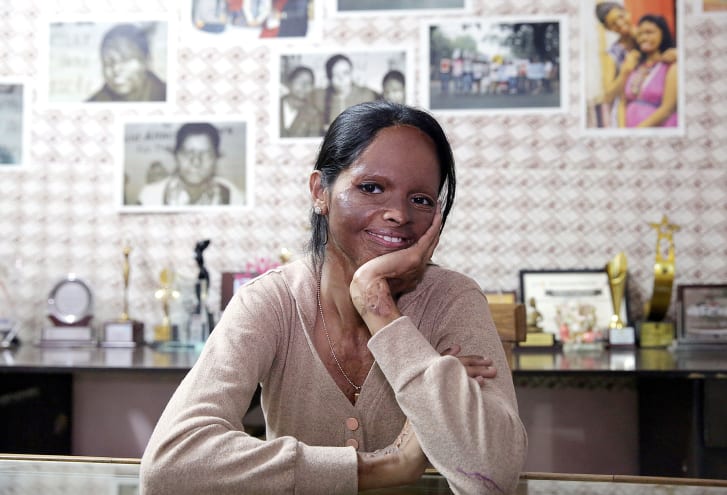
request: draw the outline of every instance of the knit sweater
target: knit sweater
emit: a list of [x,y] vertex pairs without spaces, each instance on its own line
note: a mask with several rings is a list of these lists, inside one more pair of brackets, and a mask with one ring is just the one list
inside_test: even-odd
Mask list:
[[[317,276],[307,261],[297,261],[268,272],[237,290],[197,361],[173,395],[157,424],[141,460],[141,481],[143,494],[251,493],[348,494],[357,492],[357,452],[371,452],[393,443],[408,417],[431,464],[445,477],[455,494],[513,493],[526,456],[527,436],[519,417],[511,374],[484,295],[472,278],[431,264],[416,289],[403,295],[397,302],[402,315],[369,339],[368,346],[376,360],[354,406],[335,383],[313,345],[312,335],[317,313],[316,290]],[[480,355],[492,358],[498,374],[481,388],[456,357],[439,355],[454,343],[462,347],[461,355]],[[245,434],[242,421],[258,383],[262,386],[261,402],[266,424],[265,441]]]

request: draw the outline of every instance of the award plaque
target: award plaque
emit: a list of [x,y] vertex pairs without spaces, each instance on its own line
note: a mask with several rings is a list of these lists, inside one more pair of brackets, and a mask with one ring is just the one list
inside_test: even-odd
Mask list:
[[[656,253],[654,267],[654,280],[652,297],[644,306],[645,321],[639,324],[639,338],[641,347],[662,347],[669,346],[675,338],[674,323],[661,321],[666,314],[671,300],[673,283],[675,271],[675,253],[673,233],[679,230],[679,226],[669,223],[665,214],[660,223],[649,223],[657,232]],[[664,253],[664,248],[662,241],[666,244],[666,257]]]
[[95,335],[90,323],[93,317],[93,295],[88,285],[73,274],[69,274],[55,285],[49,294],[47,302],[48,317],[53,325],[42,329],[38,344],[42,346],[79,346],[96,345]]
[[105,347],[134,347],[144,343],[144,324],[129,317],[128,300],[128,291],[130,270],[129,257],[132,248],[126,246],[123,250],[124,259],[123,270],[124,291],[123,298],[123,310],[118,319],[105,322],[103,328],[103,336],[101,340],[101,345]]
[[605,265],[608,276],[613,308],[613,312],[609,326],[609,342],[611,346],[622,345],[631,346],[635,344],[635,332],[634,328],[626,325],[622,318],[625,292],[627,277],[627,262],[625,254],[621,252]]

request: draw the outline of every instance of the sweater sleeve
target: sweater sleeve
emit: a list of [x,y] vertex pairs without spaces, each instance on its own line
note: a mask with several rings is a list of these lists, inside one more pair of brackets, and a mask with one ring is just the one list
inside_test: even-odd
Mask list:
[[[416,326],[412,318],[405,315],[386,326],[370,339],[369,347],[394,391],[400,407],[409,420],[429,461],[447,480],[452,490],[458,494],[488,493],[497,494],[514,493],[527,451],[527,435],[519,417],[511,374],[485,298],[479,288],[471,287],[451,292],[442,287],[440,293],[448,293],[447,300],[434,305],[434,330],[429,341]],[[484,388],[467,376],[465,368],[455,356],[441,356],[440,352],[453,344],[462,345],[461,355],[481,355],[492,358],[497,369],[497,378],[487,380]]]
[[235,295],[205,345],[200,357],[172,396],[158,422],[142,457],[140,472],[141,487],[144,494],[248,494],[283,493],[309,494],[330,493],[357,493],[357,460],[355,450],[350,447],[328,447],[307,445],[289,436],[265,441],[251,436],[244,431],[242,422],[258,383],[267,374],[281,344],[290,317],[291,302],[269,299],[273,297],[285,298],[268,287],[265,291],[246,287]]

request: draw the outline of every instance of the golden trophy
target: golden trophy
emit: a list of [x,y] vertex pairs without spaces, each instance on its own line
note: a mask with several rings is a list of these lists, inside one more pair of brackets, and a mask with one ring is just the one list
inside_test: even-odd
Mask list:
[[170,303],[179,297],[179,291],[173,288],[173,284],[175,276],[173,270],[166,268],[161,271],[159,280],[161,287],[155,291],[155,298],[161,301],[162,305],[163,315],[162,322],[154,327],[154,342],[159,344],[171,341],[174,333],[174,325],[172,325],[170,317]]
[[627,277],[627,260],[625,255],[622,251],[606,264],[605,270],[608,276],[613,310],[609,325],[609,343],[612,345],[635,345],[635,332],[633,328],[626,325],[621,316],[625,302],[625,292]]
[[103,328],[103,336],[101,340],[101,345],[107,347],[134,347],[144,343],[144,326],[143,322],[132,319],[129,315],[128,293],[130,274],[130,267],[129,258],[131,251],[131,247],[125,246],[123,249],[124,262],[123,263],[123,279],[124,283],[123,306],[122,312],[117,319],[105,322]]
[[[660,223],[649,223],[657,231],[656,254],[654,266],[654,280],[652,298],[645,304],[644,311],[645,321],[641,322],[639,331],[641,347],[661,347],[668,346],[673,342],[675,335],[673,323],[661,321],[666,314],[671,300],[675,268],[675,251],[673,233],[679,230],[679,226],[668,222],[665,214]],[[666,257],[662,242],[666,242]]]

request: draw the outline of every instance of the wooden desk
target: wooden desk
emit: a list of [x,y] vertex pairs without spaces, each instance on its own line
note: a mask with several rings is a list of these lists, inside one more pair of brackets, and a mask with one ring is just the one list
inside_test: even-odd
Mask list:
[[[0,493],[10,493],[18,495],[34,495],[38,493],[72,493],[76,495],[96,495],[100,493],[119,495],[137,495],[139,491],[139,459],[127,459],[57,456],[18,456],[0,455]],[[650,478],[619,476],[603,476],[538,473],[522,473],[515,495],[558,495],[566,493],[574,493],[586,495],[643,495],[668,493],[672,495],[724,495],[727,491],[727,481],[694,479]],[[428,494],[435,495],[452,494],[444,478],[434,472],[428,472],[414,485],[389,489],[367,491],[366,494],[390,494],[405,495]]]

